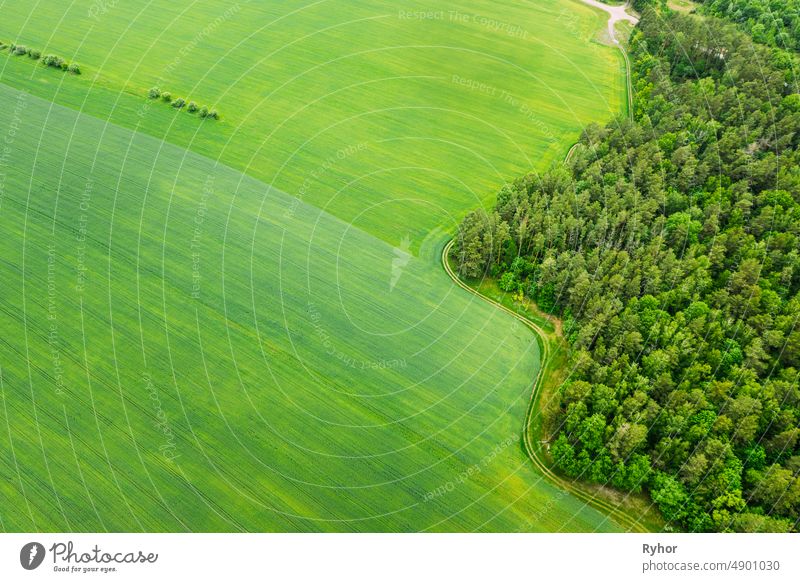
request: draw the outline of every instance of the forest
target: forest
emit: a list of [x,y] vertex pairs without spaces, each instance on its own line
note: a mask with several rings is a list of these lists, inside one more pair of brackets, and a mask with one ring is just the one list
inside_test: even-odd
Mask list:
[[[571,159],[542,174],[530,174],[502,187],[492,211],[474,210],[460,223],[452,256],[463,279],[495,277],[503,291],[532,298],[541,309],[561,317],[570,347],[569,379],[560,387],[550,421],[551,458],[561,473],[573,478],[649,495],[672,529],[686,531],[788,532],[800,528],[800,390],[797,383],[800,366],[800,153],[800,100],[793,75],[796,55],[761,44],[729,21],[645,8],[629,43],[634,99],[634,121],[619,118],[605,126],[587,126]],[[768,2],[716,2],[708,5],[760,5]]]
[[796,0],[700,0],[703,5],[701,9],[702,13],[725,18],[737,23],[742,29],[751,35],[754,41],[776,47],[792,50],[800,50],[800,1]]

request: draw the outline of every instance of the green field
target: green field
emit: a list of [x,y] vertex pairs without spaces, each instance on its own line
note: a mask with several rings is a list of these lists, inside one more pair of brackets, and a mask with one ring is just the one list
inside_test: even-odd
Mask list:
[[[471,1],[447,7],[459,15],[420,19],[401,12],[390,2],[239,4],[229,13],[216,2],[63,3],[3,5],[0,40],[22,43],[81,63],[80,78],[39,66],[26,57],[0,56],[0,380],[5,429],[0,450],[0,527],[5,530],[396,531],[617,530],[602,514],[548,484],[532,467],[519,444],[522,422],[539,359],[533,335],[490,306],[454,286],[437,263],[443,243],[466,210],[489,202],[502,181],[560,158],[585,122],[606,120],[620,110],[624,93],[618,51],[588,42],[604,17],[571,0],[509,3]],[[144,97],[151,85],[217,108],[223,120],[207,123]],[[430,8],[410,2],[405,12]]]

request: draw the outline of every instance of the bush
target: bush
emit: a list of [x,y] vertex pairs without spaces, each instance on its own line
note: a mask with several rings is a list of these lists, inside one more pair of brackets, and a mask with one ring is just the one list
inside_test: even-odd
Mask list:
[[187,101],[183,98],[175,98],[173,101],[171,93],[162,90],[159,87],[155,86],[148,91],[148,98],[153,99],[160,99],[165,102],[171,104],[174,108],[179,109],[185,108],[190,113],[196,113],[203,119],[209,118],[218,119],[219,115],[216,110],[210,110],[205,104],[201,107],[194,101]]
[[505,272],[501,277],[498,283],[499,288],[504,291],[509,292],[516,290],[517,286],[517,282],[514,273],[510,272]]
[[38,60],[41,56],[41,52],[37,50],[33,49],[28,49],[27,53],[29,57],[35,60]]
[[57,56],[52,54],[45,56],[42,60],[42,65],[58,68],[66,69],[66,64],[64,60]]
[[23,55],[27,53],[27,48],[23,45],[12,45],[12,51],[14,55],[19,56]]
[[79,65],[76,63],[71,63],[67,69],[70,73],[78,75],[82,74]]

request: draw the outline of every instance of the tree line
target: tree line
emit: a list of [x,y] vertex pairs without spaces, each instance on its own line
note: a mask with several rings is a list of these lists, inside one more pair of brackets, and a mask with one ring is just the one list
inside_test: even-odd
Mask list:
[[719,19],[659,11],[644,5],[641,21],[630,40],[635,121],[620,118],[605,126],[587,126],[570,161],[541,174],[530,174],[502,187],[493,210],[468,213],[459,227],[452,254],[462,278],[496,277],[503,290],[533,298],[541,309],[561,316],[571,353],[569,380],[560,388],[548,422],[553,429],[551,455],[558,469],[568,476],[633,492],[646,491],[672,528],[694,531],[797,531],[800,508],[800,382],[800,101],[792,71],[794,62]]
[[50,54],[43,56],[40,50],[13,43],[7,44],[4,42],[0,41],[0,51],[8,49],[11,55],[18,56],[27,56],[33,60],[39,61],[45,66],[54,68],[72,73],[78,75],[82,73],[78,63],[69,63],[64,59],[56,55]]
[[216,120],[219,119],[219,113],[214,109],[209,109],[206,105],[198,106],[196,102],[192,101],[187,102],[184,98],[173,98],[170,92],[163,91],[158,87],[152,87],[148,92],[148,98],[154,100],[160,100],[179,110],[185,108],[190,113],[196,113],[202,118],[207,118]]

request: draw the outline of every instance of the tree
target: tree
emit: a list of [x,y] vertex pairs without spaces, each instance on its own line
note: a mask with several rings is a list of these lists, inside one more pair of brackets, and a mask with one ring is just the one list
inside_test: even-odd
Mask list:
[[196,103],[194,101],[190,101],[187,106],[187,111],[191,113],[194,113],[198,111],[198,107]]
[[556,439],[551,448],[551,454],[556,465],[569,476],[574,477],[578,475],[575,458],[575,452],[573,447],[563,434]]
[[160,89],[156,86],[153,86],[148,92],[148,98],[153,99],[157,99],[161,96],[161,92]]
[[646,442],[648,432],[647,427],[640,424],[635,424],[623,423],[618,427],[609,443],[612,456],[617,460],[625,461]]
[[689,499],[684,487],[672,476],[661,473],[657,473],[652,481],[651,490],[651,497],[667,521],[679,523],[687,516],[687,506]]
[[597,451],[602,447],[604,440],[604,434],[606,425],[603,416],[599,414],[594,414],[582,422],[579,431],[578,437],[585,450],[592,451]]
[[624,469],[624,474],[621,488],[625,490],[637,493],[641,491],[648,481],[652,472],[650,461],[646,455],[634,454]]
[[501,290],[508,292],[516,291],[518,283],[514,274],[514,273],[509,271],[503,274],[500,278],[498,284]]
[[65,69],[67,66],[64,60],[56,55],[51,54],[44,57],[41,61],[44,66],[46,66],[61,69]]
[[752,491],[753,499],[761,504],[767,514],[773,514],[790,516],[795,515],[800,507],[800,483],[797,478],[792,472],[776,464],[771,466],[761,475]]
[[453,250],[453,257],[458,263],[458,272],[460,276],[468,278],[475,278],[484,274],[487,261],[487,253],[491,250],[486,241],[488,233],[488,218],[484,211],[475,211],[468,214],[460,225]]
[[172,102],[172,106],[178,109],[179,109],[183,108],[186,104],[185,100],[182,98],[178,98],[173,101]]
[[765,446],[767,450],[773,458],[789,457],[796,447],[800,436],[800,428],[794,427],[781,432],[770,439]]

